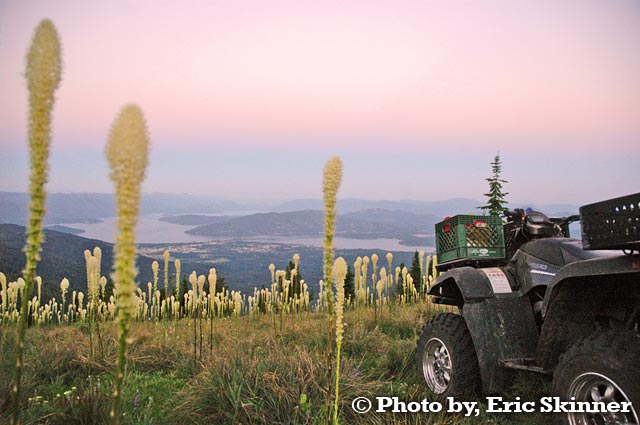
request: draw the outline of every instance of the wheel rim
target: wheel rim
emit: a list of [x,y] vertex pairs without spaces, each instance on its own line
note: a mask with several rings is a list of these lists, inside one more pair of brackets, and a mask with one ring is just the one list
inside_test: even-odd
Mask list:
[[437,338],[431,338],[427,343],[423,355],[423,372],[425,380],[429,388],[437,394],[441,394],[445,392],[449,386],[451,379],[452,363],[449,351],[443,341]]
[[[624,392],[612,379],[603,375],[591,372],[583,374],[574,379],[569,388],[568,394],[569,400],[592,402],[602,402],[606,403],[615,402],[619,403],[624,402],[631,402]],[[570,425],[639,425],[638,416],[632,403],[628,413],[616,412],[584,413],[568,413],[569,421]]]

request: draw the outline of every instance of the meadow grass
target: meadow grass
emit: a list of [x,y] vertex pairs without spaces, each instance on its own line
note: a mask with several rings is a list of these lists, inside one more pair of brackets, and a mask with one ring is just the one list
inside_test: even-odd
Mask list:
[[[326,314],[297,315],[295,328],[284,327],[282,332],[274,333],[270,315],[215,318],[214,350],[203,352],[202,361],[194,365],[192,344],[193,324],[192,320],[134,322],[131,326],[127,371],[121,397],[120,422],[124,424],[275,424],[323,424],[329,420],[324,405],[330,384],[326,368]],[[383,414],[372,412],[358,416],[349,406],[355,397],[395,396],[404,401],[435,400],[415,373],[413,354],[418,331],[434,307],[419,303],[395,307],[394,312],[378,311],[377,324],[373,309],[345,310],[345,327],[340,366],[339,421],[351,424],[473,424],[481,423],[514,424],[550,424],[550,417],[534,413],[492,415],[484,413],[478,419],[443,413]],[[90,357],[89,324],[81,323],[64,326],[50,325],[35,327],[29,332],[25,346],[25,363],[22,419],[25,424],[107,424],[113,377],[118,349],[116,323],[106,322],[103,327],[105,356],[100,359]],[[13,326],[3,325],[0,331],[0,424],[9,418],[6,401],[10,393],[11,361],[15,335]],[[550,392],[549,383],[542,378],[521,375],[503,398],[535,400]]]

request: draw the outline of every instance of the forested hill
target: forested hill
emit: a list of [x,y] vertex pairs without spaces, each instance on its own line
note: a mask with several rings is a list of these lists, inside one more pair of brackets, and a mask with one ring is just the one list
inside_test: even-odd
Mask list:
[[[66,233],[62,233],[50,230],[44,230],[45,240],[41,254],[41,260],[36,271],[43,280],[43,294],[47,296],[59,296],[59,282],[66,277],[70,282],[70,290],[81,290],[86,293],[86,265],[84,255],[84,249],[93,250],[97,245],[102,251],[102,275],[109,277],[112,267],[113,245],[99,240],[88,239]],[[0,271],[4,273],[9,281],[16,280],[22,273],[25,263],[25,256],[23,250],[26,238],[25,227],[11,224],[0,224]],[[144,282],[153,281],[151,265],[154,259],[143,256],[138,256],[137,265],[139,272],[138,281]],[[200,274],[205,274],[209,271],[207,266],[195,263],[183,264],[183,275],[194,270]],[[162,263],[160,260],[160,286],[164,279],[162,275]],[[173,264],[169,270],[173,276]]]
[[[305,210],[292,212],[276,213],[261,213],[238,217],[211,217],[211,222],[207,222],[207,217],[199,217],[199,221],[206,224],[190,229],[187,233],[204,236],[237,238],[278,236],[291,237],[322,237],[324,233],[324,215],[323,211]],[[336,237],[343,237],[353,239],[397,239],[407,246],[417,245],[426,246],[433,245],[433,231],[435,223],[440,220],[435,216],[428,214],[418,214],[399,210],[370,209],[339,215],[336,225]],[[168,217],[166,221],[180,222],[181,217]],[[193,216],[186,217],[190,224],[197,223]]]

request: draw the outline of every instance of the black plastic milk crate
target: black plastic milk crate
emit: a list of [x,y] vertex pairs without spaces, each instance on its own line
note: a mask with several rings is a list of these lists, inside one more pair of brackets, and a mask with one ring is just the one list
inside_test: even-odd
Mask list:
[[493,262],[505,258],[505,243],[502,220],[497,216],[461,215],[456,215],[436,224],[436,250],[439,264],[443,270],[448,263],[464,261],[485,262]]
[[580,207],[580,216],[583,247],[587,249],[621,249],[640,250],[640,193],[633,194],[587,205]]

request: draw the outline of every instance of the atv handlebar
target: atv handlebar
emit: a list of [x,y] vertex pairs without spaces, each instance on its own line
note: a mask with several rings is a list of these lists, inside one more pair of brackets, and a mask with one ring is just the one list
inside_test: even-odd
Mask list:
[[[570,237],[569,224],[580,219],[580,215],[572,215],[565,217],[549,218],[542,213],[543,220],[552,225],[555,229],[552,233],[557,236],[561,236]],[[513,223],[513,228],[514,235],[521,232],[525,233],[527,239],[532,236],[527,236],[527,232],[525,220],[528,214],[524,209],[517,208],[517,209],[504,211],[504,216],[506,217],[508,222]],[[540,213],[533,213],[540,217]]]
[[525,213],[524,209],[516,208],[518,209],[510,210],[505,210],[504,212],[504,216],[510,221],[516,222],[521,221]]
[[[516,223],[520,223],[526,216],[525,209],[517,208],[513,210],[505,210],[504,215],[507,219],[509,221]],[[560,226],[565,226],[576,221],[580,220],[580,215],[571,215],[566,217],[550,218],[549,219],[551,222]]]
[[550,218],[551,221],[555,224],[557,224],[561,226],[561,227],[580,220],[580,216],[578,215],[571,215],[571,216],[560,218]]

